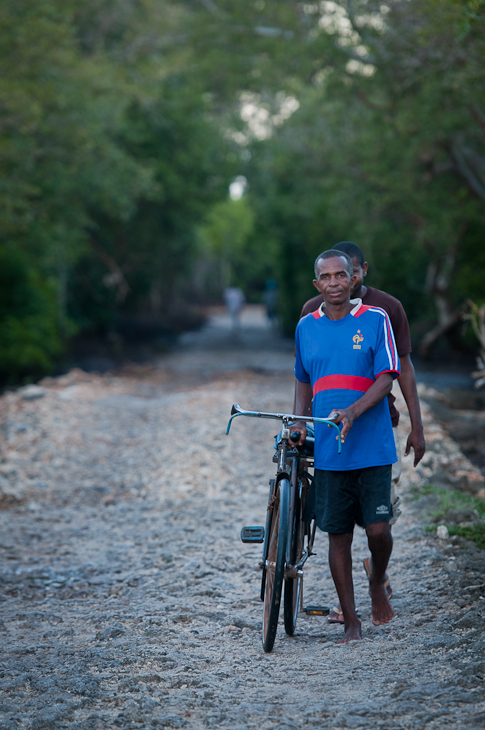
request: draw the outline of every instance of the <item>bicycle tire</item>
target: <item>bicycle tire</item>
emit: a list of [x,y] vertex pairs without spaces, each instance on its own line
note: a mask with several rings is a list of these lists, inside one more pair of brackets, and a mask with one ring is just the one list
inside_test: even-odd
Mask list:
[[[261,586],[260,595],[261,601],[264,601],[265,586],[266,580],[266,570],[265,563],[267,556],[267,550],[268,538],[271,532],[272,510],[268,506],[266,520],[265,531],[265,538],[263,547],[262,566]],[[274,488],[275,479],[271,479],[270,482],[270,487],[268,501],[268,505],[270,504]]]
[[[293,636],[296,626],[297,617],[299,609],[300,598],[303,585],[303,575],[286,579],[284,586],[284,619],[285,631],[289,636]],[[295,506],[293,516],[291,523],[290,542],[290,562],[292,566],[296,565],[300,560],[303,554],[304,544],[304,535],[305,527],[302,521],[302,503],[298,492],[295,501]]]
[[288,533],[288,520],[290,485],[288,479],[281,479],[278,483],[274,501],[266,565],[266,575],[262,629],[262,639],[264,652],[271,652],[273,648],[277,630],[284,574]]

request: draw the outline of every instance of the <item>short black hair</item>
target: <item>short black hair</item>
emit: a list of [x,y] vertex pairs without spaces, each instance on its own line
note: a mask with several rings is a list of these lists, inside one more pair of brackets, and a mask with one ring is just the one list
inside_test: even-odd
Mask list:
[[348,241],[342,241],[335,245],[334,249],[345,252],[349,256],[357,261],[360,266],[362,267],[364,263],[364,256],[362,251],[357,245],[352,242]]
[[318,262],[322,259],[338,258],[344,258],[347,262],[349,267],[349,271],[351,276],[353,275],[353,265],[350,256],[345,252],[334,248],[323,252],[316,258],[314,266],[315,277],[318,277],[317,266]]

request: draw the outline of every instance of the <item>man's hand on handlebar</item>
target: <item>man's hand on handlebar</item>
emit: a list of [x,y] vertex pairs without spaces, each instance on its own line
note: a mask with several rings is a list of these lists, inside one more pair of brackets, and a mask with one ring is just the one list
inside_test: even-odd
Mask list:
[[[303,444],[306,438],[307,434],[307,430],[305,422],[299,421],[294,423],[289,426],[290,433],[290,437],[289,442],[292,446],[299,445]],[[298,432],[300,434],[300,438],[296,441],[292,440],[291,436],[294,432]]]
[[333,409],[329,415],[328,418],[332,420],[336,425],[342,424],[341,437],[341,443],[343,444],[346,438],[352,427],[355,418],[352,412],[351,406],[350,408],[344,409]]

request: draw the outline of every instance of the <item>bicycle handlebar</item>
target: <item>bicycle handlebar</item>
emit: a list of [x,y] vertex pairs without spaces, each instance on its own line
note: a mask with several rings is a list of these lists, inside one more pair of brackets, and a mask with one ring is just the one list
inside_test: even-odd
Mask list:
[[285,421],[301,421],[318,423],[322,423],[330,425],[336,429],[338,433],[338,453],[341,454],[341,432],[339,427],[333,420],[326,418],[321,418],[278,413],[260,412],[247,411],[241,408],[236,402],[232,407],[231,414],[226,431],[226,435],[228,435],[230,430],[231,424],[234,418],[238,416],[245,416],[261,418],[266,418]]

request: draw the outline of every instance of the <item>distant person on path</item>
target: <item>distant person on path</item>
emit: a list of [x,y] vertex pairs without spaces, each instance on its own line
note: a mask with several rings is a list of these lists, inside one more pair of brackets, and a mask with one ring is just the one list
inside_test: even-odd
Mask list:
[[[392,537],[389,522],[392,514],[391,493],[391,464],[397,460],[387,396],[391,392],[393,379],[400,374],[399,358],[389,317],[382,308],[364,305],[360,299],[350,302],[351,290],[354,283],[352,261],[343,251],[329,250],[316,257],[314,283],[326,304],[300,320],[296,332],[295,374],[296,378],[295,412],[306,415],[311,410],[316,417],[332,418],[336,424],[342,424],[342,452],[339,456],[333,429],[315,423],[315,451],[314,502],[307,506],[319,528],[329,534],[329,564],[343,612],[345,633],[339,644],[362,639],[361,626],[355,610],[351,548],[355,523],[365,528],[372,560],[369,588],[372,604],[372,620],[375,625],[388,623],[394,615],[385,586],[385,575],[392,548]],[[300,442],[306,438],[306,424],[301,421],[293,424],[292,430],[300,432]]]
[[269,322],[272,327],[276,327],[277,323],[277,315],[278,295],[277,282],[273,279],[268,279],[265,284],[265,289],[263,295],[263,301],[266,307],[266,312]]
[[243,291],[237,287],[227,287],[224,291],[224,300],[229,314],[231,318],[232,326],[232,331],[236,333],[239,331],[240,325],[240,313],[246,301]]
[[[425,454],[425,442],[414,369],[411,359],[411,342],[407,317],[400,301],[385,292],[363,285],[368,271],[368,264],[364,259],[363,253],[357,245],[348,241],[337,243],[334,249],[342,251],[349,255],[352,261],[354,276],[350,298],[360,298],[363,304],[380,307],[386,311],[390,319],[394,333],[401,366],[400,387],[407,405],[411,422],[411,431],[406,442],[405,457],[414,449],[414,468]],[[388,398],[398,460],[392,465],[392,478],[391,499],[393,506],[393,516],[389,524],[394,524],[402,512],[399,508],[400,500],[396,492],[396,486],[400,479],[402,468],[398,431],[399,413],[394,405],[395,397],[390,393]],[[300,318],[318,309],[323,304],[323,296],[320,294],[304,304]],[[343,615],[339,607],[334,607],[330,613],[328,619],[330,623],[343,623]],[[367,557],[363,564],[369,577],[371,570],[371,563]],[[388,576],[386,576],[388,595],[393,595]]]

